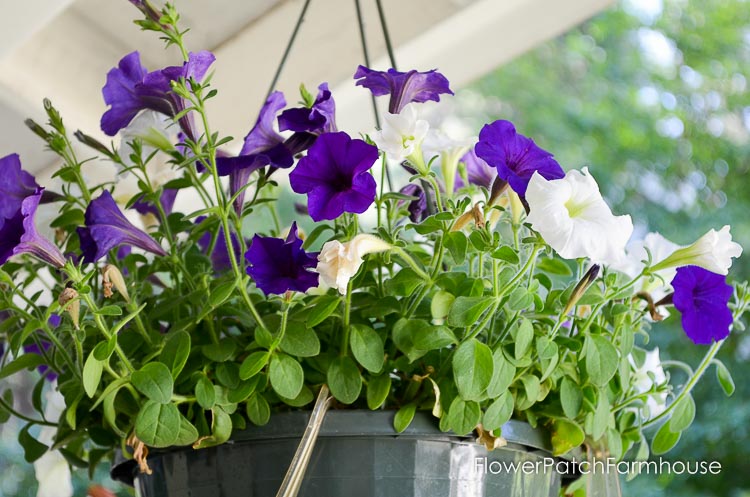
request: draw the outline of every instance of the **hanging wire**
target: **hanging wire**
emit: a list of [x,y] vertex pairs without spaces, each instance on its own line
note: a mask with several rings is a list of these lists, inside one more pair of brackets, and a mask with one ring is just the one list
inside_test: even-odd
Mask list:
[[291,36],[273,78],[264,101],[265,102],[274,90],[277,84],[283,69],[286,63],[301,26],[304,21],[305,15],[312,0],[305,0],[304,4]]
[[387,51],[391,66],[394,70],[398,70],[396,60],[392,43],[387,25],[385,16],[381,1],[382,0],[376,0],[376,4],[380,21],[381,27],[385,42]]
[[[361,7],[360,0],[355,0],[355,4],[359,29],[359,31],[365,66],[369,68],[371,64],[367,45],[364,22]],[[375,95],[371,93],[371,98],[373,107],[375,123],[377,128],[381,128],[380,118]]]
[[[360,0],[355,0],[355,4],[358,22],[361,43],[365,65],[367,67],[371,67],[371,65],[367,43],[364,21],[361,7]],[[371,98],[376,128],[381,129],[381,123],[379,111],[377,104],[375,95],[371,93]],[[390,169],[387,163],[384,164],[386,180],[389,191],[393,191],[393,184]]]
[[[382,32],[384,39],[389,60],[391,66],[394,70],[398,70],[392,42],[386,20],[385,14],[381,0],[375,0],[377,8]],[[435,214],[436,210],[431,198],[430,186],[426,180],[422,179],[421,182],[423,192],[424,192],[428,215]],[[386,169],[389,187],[391,191],[393,190],[390,179],[389,169]],[[360,0],[356,0],[358,4]]]

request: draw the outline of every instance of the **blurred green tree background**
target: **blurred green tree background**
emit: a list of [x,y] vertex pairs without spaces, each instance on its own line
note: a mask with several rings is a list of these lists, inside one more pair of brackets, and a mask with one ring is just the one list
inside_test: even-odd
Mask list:
[[[636,225],[636,237],[655,230],[677,243],[688,244],[711,228],[730,224],[735,240],[746,248],[750,245],[750,91],[750,4],[744,0],[627,0],[568,33],[503,66],[460,92],[454,106],[457,113],[479,130],[483,123],[501,118],[513,121],[520,133],[530,137],[555,156],[565,169],[589,167],[616,214],[631,213]],[[742,380],[750,375],[750,337],[736,329],[719,355],[733,373],[738,390],[727,399],[715,380],[712,367],[696,391],[697,416],[693,426],[667,458],[682,460],[719,460],[723,468],[721,475],[699,477],[642,475],[623,485],[623,495],[658,496],[664,495],[733,497],[750,496],[750,437],[750,384]],[[698,363],[706,349],[690,342],[681,330],[679,320],[673,315],[666,325],[655,328],[648,347],[659,346],[663,357]],[[729,278],[744,279],[750,278],[750,259],[747,255],[734,264]]]

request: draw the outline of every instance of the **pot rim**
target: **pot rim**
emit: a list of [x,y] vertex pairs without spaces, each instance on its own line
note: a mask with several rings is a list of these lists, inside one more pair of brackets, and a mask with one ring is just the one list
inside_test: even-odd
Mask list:
[[[393,427],[393,420],[397,410],[379,410],[373,411],[365,409],[341,410],[332,409],[327,412],[318,436],[327,438],[366,437],[417,438],[422,439],[476,444],[476,438],[473,432],[468,435],[459,436],[452,432],[440,432],[437,419],[428,411],[417,411],[409,427],[401,433],[397,433]],[[244,429],[234,431],[230,439],[224,445],[256,441],[287,439],[300,439],[305,431],[311,414],[310,410],[294,411],[272,413],[268,423],[262,426],[251,425]],[[521,446],[536,451],[552,452],[549,434],[545,429],[532,427],[529,423],[517,420],[510,420],[501,427],[502,436],[510,446]],[[125,457],[120,451],[116,451],[110,474],[113,479],[132,486],[137,465],[133,459]],[[185,450],[194,450],[187,446],[150,451],[150,456],[157,456]]]

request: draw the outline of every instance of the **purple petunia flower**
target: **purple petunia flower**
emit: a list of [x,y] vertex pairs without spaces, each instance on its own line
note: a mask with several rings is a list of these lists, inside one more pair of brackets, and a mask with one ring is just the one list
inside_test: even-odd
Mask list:
[[524,197],[529,182],[534,173],[538,171],[541,176],[548,180],[559,179],[565,177],[565,173],[558,163],[554,160],[552,154],[538,147],[533,140],[518,133],[511,122],[503,120],[498,120],[490,124],[485,125],[480,132],[479,141],[475,147],[475,152],[477,156],[496,168],[500,178],[508,182],[510,186],[520,197]]
[[254,126],[244,139],[243,147],[237,157],[217,157],[217,169],[220,175],[224,176],[228,175],[234,171],[247,169],[247,177],[254,171],[270,164],[276,167],[283,168],[291,167],[294,160],[293,155],[284,144],[284,138],[274,130],[274,123],[277,113],[287,105],[282,92],[274,91],[262,107]]
[[[108,136],[113,136],[129,124],[141,110],[150,109],[168,116],[174,117],[186,108],[183,99],[172,91],[171,82],[180,80],[180,78],[202,80],[215,58],[210,52],[204,51],[189,54],[189,59],[181,66],[173,66],[149,73],[141,64],[138,51],[129,54],[122,58],[116,67],[108,72],[107,79],[102,91],[106,105],[111,106],[101,118],[101,128]],[[180,126],[188,137],[195,139],[189,114],[180,118]]]
[[278,119],[280,132],[288,130],[296,132],[325,133],[337,131],[335,119],[335,103],[327,84],[325,82],[318,86],[319,92],[311,108],[304,107],[289,109],[282,112]]
[[405,200],[401,200],[397,203],[400,206],[407,202],[408,202],[409,219],[415,223],[423,221],[427,216],[427,200],[423,189],[416,184],[410,183],[401,189],[400,193],[418,198],[410,201]]
[[682,315],[682,326],[688,337],[696,344],[709,344],[713,341],[719,341],[725,339],[729,334],[733,319],[732,312],[727,305],[733,293],[732,287],[726,283],[726,277],[709,271],[697,266],[684,266],[678,268],[672,284],[674,292],[672,300],[675,307]]
[[371,91],[374,96],[390,95],[389,108],[389,113],[398,115],[406,105],[412,102],[440,101],[440,94],[453,94],[449,87],[449,82],[445,76],[435,70],[420,72],[413,70],[406,72],[400,72],[392,68],[387,71],[377,71],[360,65],[353,78],[358,80],[356,85],[365,87]]
[[301,159],[290,175],[290,184],[295,193],[306,193],[308,197],[308,205],[310,216],[316,221],[337,219],[343,212],[364,213],[374,201],[376,194],[376,183],[369,171],[379,156],[378,149],[362,140],[351,138],[344,132],[322,134],[309,150],[307,156]]
[[[219,226],[214,246],[210,256],[214,270],[218,273],[225,271],[231,268],[231,264],[230,255],[228,251],[223,228]],[[212,236],[212,232],[206,231],[197,242],[198,245],[205,254],[210,247]],[[231,238],[236,260],[239,261],[241,253],[240,243],[236,233],[231,232]],[[196,224],[203,222],[207,217],[201,216],[196,219]]]
[[65,264],[65,259],[58,247],[37,232],[34,219],[39,203],[44,192],[44,188],[37,188],[33,194],[25,198],[21,203],[20,210],[10,219],[0,219],[0,265],[5,263],[11,256],[26,253],[31,255],[58,268],[62,268]]
[[10,219],[20,210],[21,202],[27,197],[34,194],[39,186],[32,175],[23,170],[18,154],[10,154],[0,159],[0,218]]
[[[142,215],[151,214],[158,218],[160,217],[158,209],[153,203],[145,199],[143,194],[131,207]],[[164,210],[166,215],[169,216],[172,212],[178,190],[174,189],[164,189],[160,197],[160,201]],[[162,220],[163,223],[166,220]]]
[[85,212],[85,219],[86,227],[81,227],[77,229],[85,262],[95,262],[102,258],[112,249],[122,244],[138,247],[144,250],[163,256],[168,255],[158,243],[145,232],[135,227],[124,215],[116,204],[109,191],[105,191],[96,199],[92,200]]
[[262,107],[254,126],[245,138],[243,146],[237,157],[217,157],[216,161],[218,174],[222,176],[230,175],[230,194],[233,198],[238,191],[239,193],[234,202],[235,211],[240,213],[244,202],[245,192],[240,190],[246,185],[252,173],[257,170],[269,165],[274,168],[286,168],[291,167],[294,161],[294,155],[306,149],[310,144],[309,140],[300,139],[301,134],[310,137],[314,140],[315,136],[308,133],[297,133],[286,141],[274,128],[274,122],[279,111],[285,107],[286,103],[282,92],[275,91],[269,97]]
[[[484,160],[478,157],[472,148],[459,160],[465,164],[467,179],[469,183],[489,189],[498,175],[497,170],[491,166]],[[463,179],[457,172],[456,176],[455,187],[460,188],[465,185]]]
[[317,253],[307,253],[302,248],[303,241],[297,236],[297,226],[294,222],[286,239],[270,237],[263,237],[255,235],[250,246],[245,255],[248,264],[247,273],[253,278],[257,287],[267,294],[282,294],[288,291],[304,292],[311,288],[318,286],[319,275],[313,271],[317,265]]

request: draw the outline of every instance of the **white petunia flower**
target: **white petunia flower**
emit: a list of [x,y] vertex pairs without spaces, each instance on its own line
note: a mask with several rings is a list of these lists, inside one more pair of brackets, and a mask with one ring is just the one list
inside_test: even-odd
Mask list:
[[318,263],[316,270],[320,275],[324,284],[337,289],[342,295],[346,294],[349,281],[357,273],[363,262],[363,256],[367,254],[386,251],[392,246],[376,236],[361,233],[348,242],[342,243],[334,239],[324,244],[318,256]]
[[[626,257],[614,263],[610,267],[615,270],[622,272],[633,278],[637,277],[643,270],[645,266],[644,261],[648,260],[647,249],[651,256],[651,262],[655,263],[664,260],[681,246],[667,239],[657,232],[650,232],[641,240],[631,241],[626,248]],[[654,301],[658,301],[671,291],[671,282],[676,273],[676,268],[666,268],[653,273],[654,277],[647,277],[643,279],[641,290],[649,293]]]
[[[659,386],[666,382],[666,376],[661,364],[658,346],[651,351],[646,351],[644,362],[642,366],[638,367],[632,355],[627,356],[633,369],[632,382],[636,394],[644,393],[652,389],[653,386]],[[660,392],[660,393],[649,395],[646,400],[647,413],[642,409],[642,415],[647,419],[651,418],[658,415],[666,409],[667,392]]]
[[570,170],[564,178],[553,180],[544,179],[538,172],[534,173],[529,183],[525,197],[530,209],[527,219],[532,226],[561,257],[568,259],[587,257],[596,262],[607,264],[621,260],[624,254],[625,245],[633,232],[633,224],[629,215],[614,216],[599,192],[598,184],[589,173],[586,167],[582,171]]
[[[48,451],[33,463],[36,478],[39,484],[36,497],[72,497],[73,493],[72,478],[69,464],[59,451]],[[65,402],[63,397],[57,390],[56,383],[53,383],[51,389],[46,395],[45,418],[53,422],[57,421],[65,408]],[[53,444],[53,438],[56,431],[55,427],[43,426],[37,440],[49,446]]]
[[417,112],[413,104],[409,104],[398,114],[385,114],[381,132],[376,133],[374,140],[380,149],[386,152],[388,158],[397,161],[401,161],[407,158],[412,158],[418,168],[423,165],[421,150],[421,144],[430,128],[428,122],[417,118]]
[[698,266],[715,273],[723,275],[727,275],[732,263],[732,259],[740,256],[742,252],[742,247],[731,239],[730,226],[726,225],[719,231],[712,229],[691,245],[686,247],[679,248],[670,255],[653,266],[653,271],[690,265]]

